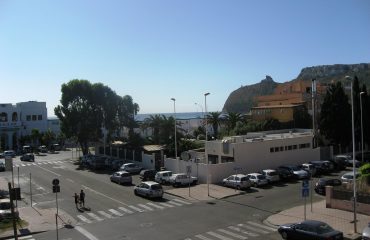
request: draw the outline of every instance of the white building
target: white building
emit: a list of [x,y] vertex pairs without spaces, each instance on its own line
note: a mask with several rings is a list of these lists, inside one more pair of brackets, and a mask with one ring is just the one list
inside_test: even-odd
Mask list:
[[165,159],[165,167],[175,172],[187,172],[187,166],[191,166],[193,176],[198,176],[200,182],[207,182],[207,173],[208,171],[209,181],[215,183],[222,181],[222,179],[237,172],[246,174],[259,171],[270,168],[276,168],[280,165],[287,164],[300,164],[314,160],[319,160],[322,158],[329,158],[332,153],[330,151],[324,156],[324,151],[319,148],[312,148],[312,141],[313,139],[312,130],[303,130],[302,129],[292,131],[286,130],[252,133],[242,136],[235,136],[226,138],[222,140],[207,141],[204,156],[195,156],[190,152],[190,161],[170,159]]
[[33,129],[38,129],[40,133],[48,130],[47,110],[45,102],[30,101],[28,102],[20,102],[15,105],[8,103],[0,104],[0,144],[1,150],[8,149],[16,149],[21,146],[18,146],[20,137],[23,136],[30,135]]

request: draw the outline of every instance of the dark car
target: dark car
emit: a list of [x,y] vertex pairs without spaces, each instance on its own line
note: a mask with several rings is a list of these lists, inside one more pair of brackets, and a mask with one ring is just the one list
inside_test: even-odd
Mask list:
[[1,161],[0,164],[0,171],[5,171],[5,166],[4,162]]
[[316,161],[310,161],[309,163],[313,164],[317,170],[317,174],[325,174],[330,173],[330,166],[327,162],[318,160]]
[[148,169],[150,170],[142,170],[140,173],[140,177],[143,181],[147,181],[150,180],[154,181],[155,176],[156,174],[156,170],[152,169]]
[[289,169],[284,167],[285,166],[281,166],[276,169],[277,173],[278,172],[280,179],[285,180],[290,180],[294,178],[294,176],[293,172]]
[[343,238],[343,233],[334,229],[326,223],[320,221],[312,220],[309,220],[298,223],[286,224],[282,225],[278,228],[278,232],[280,233],[283,239],[311,240],[312,239],[319,240],[323,239],[342,240]]
[[342,183],[342,181],[338,179],[333,179],[321,178],[315,185],[315,191],[317,194],[324,195],[326,194],[325,187],[328,186],[340,186]]
[[345,170],[347,166],[345,159],[340,157],[334,157],[333,159],[329,160],[329,161],[333,163],[336,170]]
[[35,161],[35,158],[33,153],[25,153],[27,154],[23,154],[20,158],[21,161]]

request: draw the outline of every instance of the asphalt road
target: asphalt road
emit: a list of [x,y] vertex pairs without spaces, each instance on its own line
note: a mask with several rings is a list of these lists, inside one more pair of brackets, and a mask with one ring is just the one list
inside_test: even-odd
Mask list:
[[[75,219],[79,223],[72,229],[59,229],[59,239],[71,240],[75,239],[106,240],[125,239],[136,240],[149,239],[224,240],[247,239],[268,240],[281,239],[276,230],[264,224],[263,220],[273,214],[290,207],[303,204],[303,200],[301,196],[301,181],[278,184],[264,188],[253,188],[242,195],[208,202],[182,200],[173,196],[165,194],[164,199],[159,201],[138,197],[133,194],[133,186],[123,186],[109,182],[109,172],[92,172],[87,169],[81,169],[77,163],[70,161],[71,153],[62,151],[57,154],[47,154],[43,156],[36,156],[35,164],[27,162],[21,162],[17,156],[14,161],[14,165],[19,167],[19,182],[25,201],[19,202],[20,206],[30,201],[30,172],[32,176],[31,186],[33,203],[40,208],[48,208],[57,206],[55,195],[52,191],[52,179],[56,178],[60,180],[61,191],[58,195],[58,207]],[[73,198],[74,192],[78,193],[82,188],[86,193],[86,205],[92,210],[88,211],[80,211],[76,209]],[[56,239],[56,231],[52,231],[32,236],[36,239]],[[14,180],[16,187],[18,184],[18,168],[14,167]],[[322,196],[314,195],[312,200],[322,199]],[[134,176],[134,183],[139,183],[138,176]],[[307,210],[311,209],[309,200]]]

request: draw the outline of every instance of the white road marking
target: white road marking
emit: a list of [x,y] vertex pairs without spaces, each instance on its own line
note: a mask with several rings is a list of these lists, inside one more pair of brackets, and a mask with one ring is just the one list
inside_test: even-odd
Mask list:
[[269,232],[259,229],[258,229],[255,227],[250,226],[243,224],[238,224],[239,227],[247,228],[249,230],[263,234],[265,234],[269,233]]
[[119,209],[126,213],[130,214],[134,213],[132,211],[127,209],[123,207],[119,207]]
[[129,205],[125,203],[110,197],[91,188],[84,185],[80,185],[84,188],[94,193],[109,199],[116,202],[126,206],[127,206]]
[[267,226],[265,225],[250,221],[246,222],[251,225],[253,225],[257,227],[272,231],[276,231],[278,230],[272,227]]
[[87,223],[92,223],[92,221],[91,221],[82,215],[77,215],[78,218],[83,221]]
[[175,206],[169,204],[160,202],[159,204],[163,206],[171,208]]
[[36,163],[32,163],[32,165],[36,166],[37,164]]
[[145,209],[149,211],[153,211],[153,209],[143,204],[138,204],[138,206]]
[[129,205],[128,207],[136,211],[141,213],[144,212],[145,212],[145,211],[132,205]]
[[233,230],[237,232],[239,232],[253,237],[257,237],[260,235],[252,232],[246,231],[238,227],[233,226],[229,226],[228,228]]
[[176,206],[182,206],[184,205],[173,201],[170,201],[167,203],[172,204]]
[[124,214],[121,213],[114,209],[109,209],[108,211],[117,216],[121,216],[120,217],[124,215]]
[[22,168],[23,167],[27,166],[25,164],[21,164]]
[[27,164],[27,166],[31,166],[33,164]]
[[249,238],[244,236],[228,231],[223,229],[219,229],[217,230],[223,233],[239,239],[246,240],[244,239],[248,239]]
[[74,183],[74,180],[67,178],[66,180],[70,182]]
[[195,237],[196,237],[203,240],[213,240],[202,235],[195,235]]
[[83,228],[79,226],[75,226],[74,229],[76,229],[78,231],[90,240],[99,240],[99,239]]
[[151,202],[148,202],[147,205],[150,205],[159,209],[163,210],[165,208],[162,206],[158,205]]
[[55,175],[60,177],[61,175],[56,173],[52,171],[47,169],[40,166],[37,166],[40,168],[51,173],[55,174]]
[[98,211],[98,213],[107,218],[111,218],[113,217],[109,214],[103,211]]
[[192,203],[187,202],[180,199],[172,199],[172,201],[176,201],[187,205],[191,205]]
[[233,239],[226,237],[217,233],[210,231],[212,232],[207,232],[207,234],[208,234],[215,237],[220,239],[223,240],[233,240]]
[[103,219],[99,217],[99,216],[93,213],[89,212],[87,214],[94,219],[98,221],[102,221]]

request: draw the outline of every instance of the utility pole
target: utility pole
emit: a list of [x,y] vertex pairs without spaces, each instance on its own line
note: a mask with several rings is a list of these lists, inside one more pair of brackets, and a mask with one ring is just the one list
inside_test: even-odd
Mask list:
[[15,214],[13,200],[14,196],[15,198],[15,194],[14,187],[13,189],[10,182],[8,182],[8,187],[9,191],[11,208],[11,212],[13,220],[14,239],[17,240],[18,240],[17,231],[16,219]]

